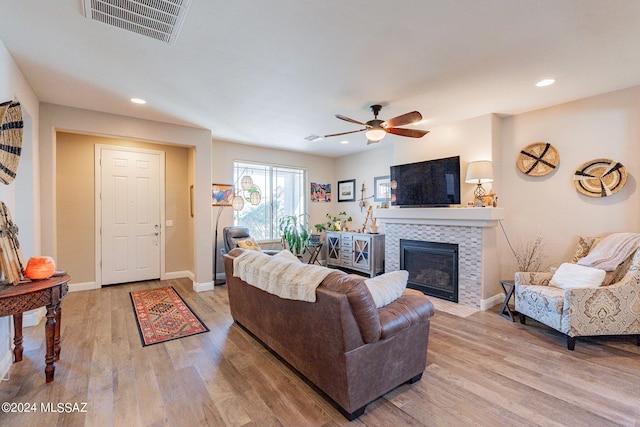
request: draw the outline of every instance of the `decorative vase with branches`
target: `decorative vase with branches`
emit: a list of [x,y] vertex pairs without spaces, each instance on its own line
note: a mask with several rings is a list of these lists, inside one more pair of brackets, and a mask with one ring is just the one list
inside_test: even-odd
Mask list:
[[501,222],[500,224],[510,249],[514,256],[515,257],[519,272],[534,272],[541,271],[542,263],[547,256],[544,245],[544,238],[541,232],[538,232],[536,239],[523,242],[522,239],[516,249],[512,246]]

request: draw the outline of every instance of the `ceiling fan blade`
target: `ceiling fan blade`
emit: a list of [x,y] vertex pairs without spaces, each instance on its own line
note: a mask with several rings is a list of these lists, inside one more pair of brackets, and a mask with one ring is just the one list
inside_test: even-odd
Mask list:
[[360,122],[345,116],[338,114],[336,114],[335,117],[342,120],[353,123],[368,127],[369,126],[365,123]]
[[416,138],[420,138],[430,132],[428,131],[416,129],[396,128],[390,127],[385,129],[387,133],[389,133],[401,136]]
[[381,125],[386,128],[401,126],[409,124],[418,122],[418,121],[422,120],[422,115],[417,111],[412,111],[414,112],[407,113],[393,118],[386,121]]
[[332,134],[324,135],[324,138],[338,136],[354,133],[361,132],[367,130],[367,128],[363,128],[365,129],[360,129],[358,130],[345,132]]

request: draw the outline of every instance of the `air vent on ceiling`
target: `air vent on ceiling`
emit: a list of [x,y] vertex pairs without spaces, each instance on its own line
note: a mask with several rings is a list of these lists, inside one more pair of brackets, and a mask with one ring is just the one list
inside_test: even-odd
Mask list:
[[84,0],[84,13],[87,18],[162,41],[168,44],[174,43],[180,30],[190,4],[191,0]]

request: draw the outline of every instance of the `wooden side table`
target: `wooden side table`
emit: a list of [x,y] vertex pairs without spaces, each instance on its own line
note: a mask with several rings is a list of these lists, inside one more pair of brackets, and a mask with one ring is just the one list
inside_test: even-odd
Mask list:
[[500,283],[502,288],[505,295],[504,301],[500,309],[499,314],[501,316],[512,321],[514,321],[513,313],[509,306],[509,303],[514,291],[515,287],[515,282],[508,280],[501,280]]
[[319,255],[324,244],[320,243],[313,243],[315,244],[310,244],[305,247],[305,253],[309,253],[310,257],[308,261],[308,264],[317,264],[322,265],[318,258]]
[[45,328],[46,343],[45,372],[47,383],[52,382],[54,378],[55,367],[54,362],[59,360],[61,349],[60,345],[61,309],[61,302],[68,292],[68,283],[71,277],[67,275],[41,280],[21,283],[15,286],[9,285],[0,291],[0,317],[13,315],[14,325],[14,363],[21,362],[23,352],[22,317],[24,312],[45,306],[47,310]]

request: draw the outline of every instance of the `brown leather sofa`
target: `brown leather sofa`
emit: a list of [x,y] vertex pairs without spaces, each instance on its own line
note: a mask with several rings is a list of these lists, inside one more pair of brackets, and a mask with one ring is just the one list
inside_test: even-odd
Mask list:
[[414,383],[420,379],[426,366],[426,361],[430,320],[434,312],[433,304],[421,293],[409,290],[389,305],[377,309],[363,278],[337,271],[331,272],[316,289],[316,303],[284,299],[256,288],[233,276],[233,259],[242,253],[243,249],[233,249],[224,259],[230,309],[235,322],[244,328],[330,398],[347,419],[352,420],[363,414],[367,404],[406,382]]

